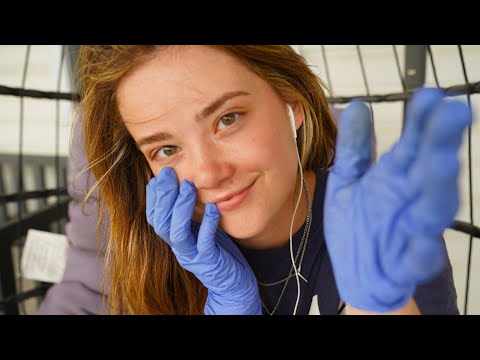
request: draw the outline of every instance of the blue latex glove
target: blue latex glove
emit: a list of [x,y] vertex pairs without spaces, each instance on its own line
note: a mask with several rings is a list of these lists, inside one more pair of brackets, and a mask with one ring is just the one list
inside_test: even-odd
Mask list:
[[217,229],[220,218],[220,214],[215,204],[206,204],[205,213],[201,224],[195,223],[192,218],[196,201],[196,188],[190,181],[183,181],[179,190],[177,177],[173,169],[167,167],[162,169],[157,177],[153,177],[147,185],[146,209],[147,221],[161,238],[168,243],[181,266],[195,275],[208,290],[208,295],[205,308],[205,315],[221,314],[244,315],[261,315],[262,311],[256,278],[247,262],[239,250],[227,234]]
[[405,131],[399,141],[374,165],[371,160],[372,151],[371,144],[372,128],[368,106],[356,100],[346,108],[340,120],[335,163],[328,178],[324,212],[324,225],[326,242],[333,268],[340,297],[354,308],[378,312],[391,311],[405,305],[413,295],[417,285],[427,281],[439,274],[446,262],[446,253],[441,240],[442,231],[452,223],[459,206],[459,191],[457,183],[460,168],[457,154],[461,144],[464,131],[471,123],[472,115],[467,105],[457,101],[445,101],[443,92],[437,89],[421,89],[414,94],[408,106]]

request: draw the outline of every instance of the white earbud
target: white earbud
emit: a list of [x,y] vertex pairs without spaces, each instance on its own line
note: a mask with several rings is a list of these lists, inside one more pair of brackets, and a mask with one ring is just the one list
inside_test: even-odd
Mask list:
[[292,130],[293,136],[295,140],[297,138],[297,134],[295,120],[293,110],[289,104],[287,104],[288,113]]

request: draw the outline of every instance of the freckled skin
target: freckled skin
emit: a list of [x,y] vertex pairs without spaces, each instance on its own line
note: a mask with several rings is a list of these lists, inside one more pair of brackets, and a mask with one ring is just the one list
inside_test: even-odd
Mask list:
[[[121,82],[117,95],[121,115],[129,132],[136,141],[158,132],[169,133],[170,140],[145,145],[141,149],[156,176],[165,165],[171,167],[176,171],[179,181],[187,179],[194,183],[198,191],[198,199],[194,219],[200,222],[204,205],[221,196],[242,190],[254,182],[249,195],[243,203],[231,210],[221,212],[220,227],[244,246],[261,249],[282,246],[288,241],[291,217],[296,200],[293,196],[297,167],[297,157],[285,103],[269,84],[255,74],[235,58],[215,48],[206,46],[181,46],[159,51],[154,58],[134,70]],[[198,120],[196,116],[207,106],[226,92],[243,91],[249,94],[235,97],[227,101],[205,119]],[[152,157],[153,152],[166,146],[176,146],[177,151],[174,155],[166,158],[160,156]],[[304,196],[296,218],[294,231],[300,228],[306,217],[305,200]],[[230,125],[218,124],[222,117],[232,113],[240,113],[239,117]],[[299,108],[293,103],[297,129],[301,124],[303,119]],[[309,171],[306,176],[311,192],[314,192],[315,174]]]

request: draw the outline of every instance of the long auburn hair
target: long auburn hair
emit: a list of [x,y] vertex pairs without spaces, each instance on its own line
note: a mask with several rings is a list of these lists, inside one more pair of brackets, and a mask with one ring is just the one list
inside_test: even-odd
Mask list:
[[[108,210],[110,220],[105,273],[109,275],[110,287],[109,303],[111,314],[203,314],[207,290],[195,276],[181,267],[167,244],[160,239],[146,220],[146,185],[152,176],[152,171],[122,121],[117,102],[117,91],[119,84],[128,73],[157,54],[165,46],[145,45],[107,45],[95,46],[81,46],[78,59],[81,95],[80,109],[83,120],[83,131],[88,168],[97,181],[90,189],[89,195],[98,187],[100,212]],[[299,132],[298,144],[302,165],[305,170],[326,169],[332,165],[335,157],[336,126],[330,111],[324,90],[325,86],[310,68],[305,59],[288,46],[245,45],[226,45],[216,47],[236,57],[254,72],[270,84],[285,101],[297,101],[303,110],[304,122]]]

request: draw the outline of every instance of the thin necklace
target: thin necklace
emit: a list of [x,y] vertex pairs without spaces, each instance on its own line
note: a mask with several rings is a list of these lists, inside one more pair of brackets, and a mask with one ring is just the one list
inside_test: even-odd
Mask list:
[[[304,177],[303,182],[306,190],[307,204],[307,214],[305,226],[296,256],[295,257],[295,264],[300,255],[300,260],[298,266],[297,271],[300,277],[306,282],[308,281],[300,274],[304,255],[309,235],[312,217],[311,202],[310,194],[308,186],[306,181]],[[266,287],[280,284],[284,282],[283,288],[275,305],[272,311],[268,309],[262,299],[262,305],[264,309],[269,315],[273,315],[277,309],[288,285],[289,279],[295,276],[295,270],[293,264],[287,277],[281,280],[275,282],[269,283],[265,283],[259,282],[259,285]]]

